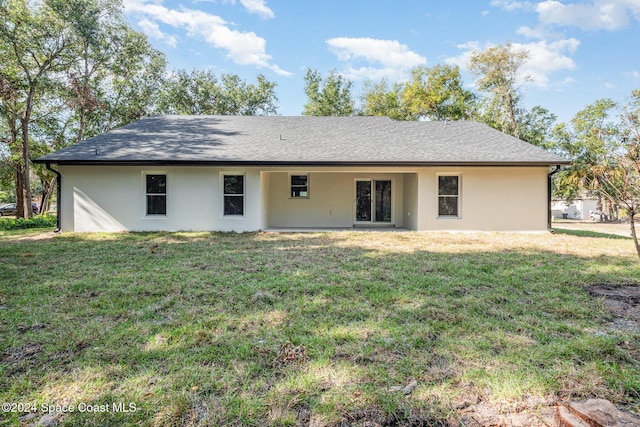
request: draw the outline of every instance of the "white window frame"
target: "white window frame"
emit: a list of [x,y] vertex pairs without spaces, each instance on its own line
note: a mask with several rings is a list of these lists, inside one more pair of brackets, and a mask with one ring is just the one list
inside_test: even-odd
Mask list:
[[[457,172],[450,172],[446,173],[436,173],[436,189],[437,201],[436,206],[438,219],[461,219],[462,205],[462,174]],[[457,195],[439,195],[439,177],[458,177],[458,182]],[[441,197],[457,197],[457,211],[456,215],[440,215],[439,209],[440,201]]]
[[[289,191],[289,199],[310,199],[310,173],[289,173],[288,177]],[[295,196],[293,193],[293,188],[296,187],[300,188],[304,186],[296,185],[292,183],[292,176],[306,176],[306,189],[307,187],[306,195],[302,196]]]
[[[220,215],[222,219],[226,219],[243,218],[246,216],[246,186],[247,188],[246,174],[245,172],[233,171],[227,171],[223,172],[220,172],[220,189],[222,201]],[[224,180],[226,176],[243,176],[243,185],[242,194],[231,194],[227,195],[225,192]],[[242,197],[242,214],[225,214],[225,197],[228,196]]]
[[[147,171],[142,171],[142,183],[141,181],[142,188],[143,200],[142,213],[143,213],[142,217],[152,219],[167,218],[168,216],[169,206],[168,202],[169,198],[168,194],[169,182],[169,174],[165,171],[156,171],[151,170]],[[165,198],[165,214],[148,214],[148,203],[147,196],[152,195],[161,195],[164,194]],[[148,193],[147,188],[147,175],[164,175],[166,188],[165,189],[165,193]]]

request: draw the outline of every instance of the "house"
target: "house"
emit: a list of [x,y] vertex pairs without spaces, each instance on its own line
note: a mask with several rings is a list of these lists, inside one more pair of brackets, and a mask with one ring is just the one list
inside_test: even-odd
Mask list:
[[599,216],[600,209],[598,208],[599,202],[596,198],[591,198],[585,195],[583,197],[569,202],[560,199],[552,201],[552,215],[554,219],[565,219],[588,220],[592,220]]
[[36,160],[59,173],[61,186],[59,203],[60,227],[63,231],[119,231],[188,230],[253,231],[274,228],[400,227],[413,230],[544,231],[550,222],[549,178],[551,167],[567,164],[565,159],[479,123],[471,122],[402,122],[383,117],[309,117],[157,116],[138,121],[47,155]]

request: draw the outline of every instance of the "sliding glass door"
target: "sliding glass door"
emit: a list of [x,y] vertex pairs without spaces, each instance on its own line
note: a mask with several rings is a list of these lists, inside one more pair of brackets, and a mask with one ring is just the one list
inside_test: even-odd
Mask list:
[[356,196],[355,201],[356,223],[391,223],[392,219],[392,180],[370,180],[358,179],[356,182]]

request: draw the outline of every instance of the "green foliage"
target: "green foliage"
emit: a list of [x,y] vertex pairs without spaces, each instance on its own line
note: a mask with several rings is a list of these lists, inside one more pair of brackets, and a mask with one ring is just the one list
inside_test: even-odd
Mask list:
[[0,218],[0,230],[6,231],[9,230],[15,230],[39,228],[52,228],[56,226],[56,216],[36,216],[28,219],[18,218]]
[[226,115],[271,115],[277,113],[277,97],[275,93],[276,84],[267,80],[264,76],[258,75],[256,84],[249,84],[236,75],[230,74],[222,74],[220,82],[210,70],[192,70],[190,74],[184,70],[179,70],[166,77],[161,89],[156,113],[163,114],[183,114],[198,115],[203,114]]
[[514,50],[510,43],[490,48],[482,52],[473,52],[469,65],[471,72],[478,76],[477,84],[479,91],[488,93],[489,97],[483,102],[482,111],[480,117],[482,121],[495,128],[520,139],[521,131],[519,121],[523,112],[517,81],[519,68],[527,61],[529,54],[526,50]]
[[411,80],[405,84],[402,99],[411,115],[416,118],[426,118],[432,120],[465,120],[473,117],[475,109],[475,96],[469,91],[464,89],[458,66],[442,65],[431,67],[417,67],[411,71]]
[[303,115],[310,116],[352,116],[355,112],[354,103],[351,92],[352,82],[333,70],[325,81],[317,70],[308,69],[305,78],[305,93],[307,97],[307,102],[304,107]]
[[[150,114],[159,82],[165,70],[164,56],[150,46],[145,36],[132,30],[123,18],[121,2],[108,0],[0,0],[0,117],[3,122],[0,128],[0,143],[4,144],[10,153],[9,162],[14,171],[19,216],[26,217],[30,213],[24,208],[30,206],[31,158],[98,134]],[[35,168],[40,182],[51,181],[50,173],[42,168]]]
[[434,67],[417,67],[411,71],[412,79],[405,83],[396,83],[390,88],[386,79],[376,83],[370,81],[365,84],[361,98],[363,104],[358,114],[368,116],[386,116],[398,120],[417,120],[421,119],[438,120],[463,120],[472,118],[475,110],[475,96],[471,92],[464,89],[458,66],[439,65]]
[[605,154],[612,150],[618,131],[615,123],[611,121],[611,115],[616,105],[611,99],[600,99],[589,105],[577,113],[569,124],[561,124],[555,127],[552,133],[556,150],[571,160],[572,164],[558,173],[555,179],[555,196],[568,200],[578,197],[581,192],[590,191],[597,193],[599,183],[594,168],[598,165],[607,165],[603,163]]
[[361,97],[362,105],[357,114],[364,116],[385,116],[395,120],[413,120],[414,118],[408,111],[403,101],[403,92],[404,88],[402,84],[396,82],[390,89],[388,82],[384,79],[379,82],[367,81],[364,86]]

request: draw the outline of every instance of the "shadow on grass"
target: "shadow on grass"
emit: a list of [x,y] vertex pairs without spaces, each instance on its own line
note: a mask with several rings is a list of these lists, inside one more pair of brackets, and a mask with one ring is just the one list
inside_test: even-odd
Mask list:
[[612,239],[631,240],[631,236],[623,236],[616,234],[603,233],[599,232],[584,230],[565,229],[553,227],[553,231],[558,234],[562,234],[582,237],[586,237],[605,238]]
[[[339,425],[350,422],[408,426],[419,413],[424,425],[443,425],[457,408],[479,401],[522,401],[526,396],[549,397],[629,396],[640,387],[640,368],[631,358],[640,346],[638,333],[623,340],[605,330],[606,310],[583,289],[586,284],[640,281],[640,269],[632,257],[596,257],[586,248],[583,256],[553,250],[554,236],[533,236],[519,244],[510,236],[331,233],[301,234],[167,233],[114,234],[57,236],[41,241],[9,240],[0,249],[0,402],[136,403],[136,413],[115,412],[62,414],[59,425],[310,425]],[[409,394],[388,391],[416,380],[418,386]],[[7,422],[17,424],[20,418],[13,412]]]

